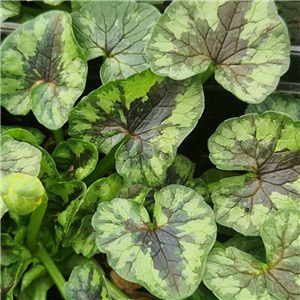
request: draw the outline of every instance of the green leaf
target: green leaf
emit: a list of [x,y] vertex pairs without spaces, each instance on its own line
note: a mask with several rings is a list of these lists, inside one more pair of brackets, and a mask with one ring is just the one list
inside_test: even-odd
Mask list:
[[43,2],[49,5],[56,6],[62,3],[64,1],[62,0],[44,0]]
[[168,78],[163,78],[155,75],[148,70],[145,71],[134,75],[126,79],[109,82],[87,96],[71,111],[69,118],[69,134],[74,137],[83,139],[94,143],[101,152],[109,153],[114,146],[126,137],[126,141],[116,150],[116,168],[118,173],[124,177],[126,181],[133,183],[141,183],[148,186],[160,185],[165,179],[167,170],[175,158],[177,148],[183,140],[194,128],[204,109],[203,92],[198,76],[184,81],[175,81]]
[[34,280],[39,279],[43,276],[47,274],[47,272],[44,266],[44,265],[39,264],[35,264],[28,270],[26,272],[23,276],[22,278],[21,287],[21,293],[31,285],[34,281]]
[[81,1],[73,0],[75,1],[71,1],[71,6],[73,11],[81,10],[80,9],[81,7],[90,2],[88,1]]
[[108,263],[119,275],[127,280],[139,283],[157,297],[165,299],[182,299],[192,294],[198,286],[202,278],[206,258],[215,241],[216,235],[216,226],[212,210],[198,193],[189,188],[178,185],[170,185],[155,193],[154,222],[150,223],[150,218],[145,208],[135,201],[118,198],[110,202],[100,203],[92,221],[92,225],[96,231],[96,241],[100,251],[107,254]]
[[98,152],[96,147],[92,144],[88,142],[71,138],[67,140],[69,141],[59,143],[53,152],[52,155],[56,163],[58,169],[62,175],[64,180],[81,180],[89,175],[94,169],[97,164],[98,160]]
[[39,123],[52,130],[62,127],[67,120],[68,114],[77,99],[82,93],[84,89],[87,72],[86,59],[74,37],[71,24],[71,18],[69,14],[61,11],[51,11],[37,17],[33,20],[27,22],[23,24],[5,39],[1,47],[1,90],[2,104],[11,114],[18,115],[26,115],[31,108]]
[[289,66],[289,37],[285,23],[278,15],[276,7],[273,1],[198,1],[173,1],[167,8],[162,16],[157,20],[150,39],[146,47],[146,52],[149,58],[151,68],[156,74],[180,80],[205,72],[211,67],[215,68],[215,78],[222,86],[240,99],[249,103],[257,103],[261,102],[276,89],[280,76],[286,72]]
[[23,261],[31,257],[31,255],[28,249],[20,245],[13,240],[9,235],[5,233],[1,233],[1,266],[8,266],[14,263],[18,262]]
[[233,247],[225,249],[217,248],[213,249],[208,256],[204,278],[204,282],[207,287],[212,290],[219,299],[239,299],[256,300],[299,299],[300,293],[300,268],[299,270],[300,244],[299,232],[300,230],[300,213],[296,211],[288,210],[277,212],[264,225],[261,231],[261,235],[263,240],[267,255],[267,264],[260,262],[250,255]]
[[80,267],[75,267],[73,270],[67,283],[65,284],[64,289],[66,297],[66,300],[72,300],[76,299],[81,300],[89,300],[98,299],[109,300],[111,299],[108,293],[105,283],[105,279],[102,273],[97,268],[94,263],[90,262]]
[[8,135],[12,137],[17,140],[21,141],[28,142],[33,145],[38,145],[42,143],[45,137],[45,135],[39,130],[35,128],[30,128],[14,126],[9,126],[1,125],[1,135]]
[[3,135],[5,136],[1,136],[1,178],[13,173],[21,173],[36,176],[39,174],[41,163],[42,156],[40,151],[26,142],[20,142],[13,139],[12,137]]
[[269,96],[261,103],[256,105],[252,104],[248,105],[247,109],[246,109],[245,113],[263,113],[267,111],[273,111],[285,113],[287,114],[296,121],[300,121],[300,99],[294,95],[292,94],[286,94],[274,93]]
[[0,14],[1,22],[3,22],[7,19],[14,16],[18,15],[20,12],[20,10],[21,6],[20,1],[1,1],[0,4]]
[[87,59],[92,59],[101,56],[105,57],[104,63],[101,67],[100,74],[103,83],[119,78],[125,78],[148,68],[146,57],[143,51],[146,43],[150,36],[150,32],[156,20],[160,14],[156,8],[147,4],[138,4],[134,1],[93,1],[83,6],[76,12],[72,13],[74,25],[74,33],[79,43],[85,52]]
[[286,115],[273,112],[268,112],[262,115],[256,114],[249,114],[238,118],[234,118],[224,121],[210,138],[208,142],[211,160],[219,169],[228,170],[238,170],[252,172],[244,175],[223,179],[213,191],[212,196],[217,223],[229,227],[245,235],[259,235],[259,230],[268,218],[278,210],[289,208],[299,209],[300,191],[300,123],[294,121]]

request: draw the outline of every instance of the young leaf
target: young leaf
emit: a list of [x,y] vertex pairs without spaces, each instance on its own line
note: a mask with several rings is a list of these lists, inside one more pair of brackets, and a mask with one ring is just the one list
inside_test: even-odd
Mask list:
[[205,72],[211,67],[215,69],[215,79],[225,88],[242,100],[251,103],[258,103],[263,101],[267,95],[275,90],[280,76],[287,71],[289,64],[289,38],[286,25],[278,15],[276,7],[273,1],[173,1],[156,23],[149,41],[146,47],[146,52],[149,58],[151,68],[156,74],[180,80]]
[[294,121],[286,115],[273,112],[268,112],[262,115],[256,114],[250,114],[237,118],[227,120],[222,123],[208,141],[211,161],[220,169],[227,170],[239,170],[253,172],[244,175],[223,179],[213,192],[211,196],[213,200],[217,223],[229,227],[245,235],[258,235],[260,228],[270,216],[278,210],[286,208],[293,208],[298,209],[300,196],[300,123]]
[[75,267],[73,270],[67,283],[65,284],[64,289],[66,297],[66,300],[82,299],[83,300],[91,300],[95,299],[112,300],[108,293],[107,289],[105,285],[105,279],[102,273],[97,268],[94,263],[90,262],[80,267]]
[[100,70],[100,75],[103,83],[119,78],[125,78],[148,68],[147,60],[143,51],[146,43],[150,36],[150,32],[154,23],[160,14],[156,8],[147,4],[138,4],[134,1],[93,1],[83,6],[76,12],[72,13],[74,25],[74,33],[82,48],[83,48],[88,59],[92,59],[100,56],[104,56],[105,60]]
[[26,115],[31,108],[39,123],[52,130],[60,128],[67,120],[68,113],[72,109],[73,105],[84,89],[87,72],[86,59],[75,39],[72,30],[70,14],[60,11],[51,11],[37,17],[33,20],[27,22],[23,24],[5,39],[1,47],[1,90],[2,104],[11,114],[18,115]]
[[27,174],[33,176],[38,176],[40,169],[42,156],[41,152],[36,148],[25,142],[20,142],[13,139],[12,137],[4,135],[5,136],[1,136],[1,178],[13,173],[20,173]]
[[38,145],[42,143],[45,137],[45,136],[42,132],[35,128],[29,128],[14,126],[9,126],[1,125],[1,134],[4,135],[8,135],[12,137],[17,140],[21,141],[28,142],[33,145]]
[[285,113],[287,114],[296,121],[300,121],[300,99],[296,97],[292,94],[286,94],[274,93],[269,96],[261,103],[256,105],[252,104],[248,105],[247,109],[246,109],[245,113],[263,113],[267,111],[273,111]]
[[92,144],[88,142],[81,140],[73,139],[71,138],[64,142],[59,143],[53,152],[52,155],[56,163],[58,169],[62,174],[63,180],[81,180],[89,175],[94,169],[98,161],[98,152],[96,147]]
[[154,222],[150,223],[150,218],[145,208],[135,201],[118,198],[110,202],[100,203],[91,223],[96,231],[96,240],[99,250],[107,254],[108,262],[119,275],[127,280],[139,283],[149,290],[155,296],[165,299],[180,299],[185,298],[192,294],[198,286],[202,278],[206,256],[215,242],[216,234],[216,226],[212,210],[198,193],[189,188],[178,185],[170,185],[155,193]]
[[204,108],[202,87],[197,76],[183,81],[175,81],[168,78],[163,78],[155,75],[148,70],[145,71],[134,75],[126,79],[109,82],[87,96],[71,111],[69,119],[69,134],[76,138],[81,138],[95,144],[101,152],[107,153],[118,143],[126,138],[125,142],[116,150],[116,170],[130,183],[141,183],[148,186],[160,185],[165,179],[167,170],[174,160],[177,148],[185,137],[192,131],[201,115]]
[[264,225],[261,231],[261,235],[266,249],[267,257],[267,264],[261,263],[252,256],[233,247],[224,249],[218,248],[213,249],[208,256],[204,278],[205,285],[212,290],[219,299],[230,299],[234,300],[243,299],[251,300],[280,299],[299,299],[300,295],[300,270],[299,266],[300,248],[300,240],[299,236],[300,226],[300,213],[296,211],[288,210],[277,212]]
[[3,22],[7,19],[11,17],[19,14],[21,6],[20,1],[1,1],[0,4],[0,14],[1,22]]

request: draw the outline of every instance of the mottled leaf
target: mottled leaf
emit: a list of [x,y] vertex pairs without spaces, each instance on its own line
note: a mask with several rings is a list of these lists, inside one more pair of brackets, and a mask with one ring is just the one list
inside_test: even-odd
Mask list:
[[177,148],[183,140],[194,128],[204,109],[203,98],[203,91],[198,76],[184,81],[177,81],[157,76],[147,70],[134,75],[126,79],[109,82],[87,96],[71,111],[69,119],[69,134],[76,138],[81,138],[95,144],[101,152],[108,153],[114,146],[126,137],[126,141],[116,150],[116,169],[128,182],[139,183],[149,186],[160,185],[165,180],[167,170],[174,160]]
[[42,143],[45,137],[45,135],[39,130],[35,128],[31,128],[15,126],[9,126],[1,125],[1,134],[5,133],[5,135],[8,135],[12,137],[17,140],[27,142],[34,145],[36,144],[38,145]]
[[222,123],[208,141],[211,161],[219,168],[225,170],[239,170],[252,172],[244,175],[223,179],[213,192],[211,196],[213,200],[217,223],[229,227],[245,235],[258,235],[260,228],[270,216],[278,210],[286,208],[299,208],[300,192],[300,123],[294,121],[286,115],[273,112],[268,112],[262,115],[256,114],[250,114],[237,118],[230,119]]
[[1,136],[1,178],[13,173],[22,173],[34,176],[38,176],[40,169],[42,156],[40,151],[26,142],[20,142],[15,140],[9,136]]
[[144,47],[150,36],[150,32],[156,20],[160,14],[156,8],[147,4],[138,4],[134,1],[92,1],[83,6],[76,12],[72,13],[74,32],[79,43],[85,52],[87,59],[92,59],[101,56],[105,58],[104,62],[100,70],[101,79],[103,83],[119,78],[125,78],[148,68],[146,57],[144,53]]
[[202,278],[207,255],[216,240],[216,226],[211,208],[205,202],[201,196],[191,189],[180,185],[170,185],[155,193],[155,206],[152,224],[145,208],[135,201],[118,198],[110,202],[100,203],[92,221],[93,226],[96,231],[96,241],[100,251],[107,254],[108,263],[119,275],[127,280],[139,283],[157,297],[165,299],[180,299],[185,298],[192,294],[198,286]]
[[300,295],[300,268],[299,264],[300,252],[300,241],[299,234],[300,228],[299,212],[290,210],[281,211],[272,216],[262,227],[261,234],[267,254],[267,264],[263,263],[257,260],[252,256],[233,247],[224,249],[218,248],[212,250],[209,255],[207,261],[204,282],[214,293],[220,299],[229,299],[266,300],[264,299],[277,300],[285,299],[294,300],[299,299]]
[[18,115],[26,115],[31,109],[39,122],[48,128],[53,130],[62,127],[67,120],[68,114],[77,99],[84,90],[87,72],[86,59],[75,39],[72,31],[71,18],[69,14],[61,11],[52,11],[41,15],[30,21],[23,24],[5,39],[1,47],[1,105],[5,107],[11,114]]
[[13,16],[19,15],[21,6],[20,1],[0,1],[0,16],[1,22],[3,22],[7,19]]
[[287,114],[296,121],[300,121],[300,98],[295,96],[292,94],[287,94],[273,93],[265,99],[262,103],[256,105],[254,104],[249,104],[245,112],[246,113],[263,113],[267,111],[273,111],[285,113]]
[[262,101],[276,89],[280,76],[287,71],[289,64],[289,37],[285,23],[278,15],[276,7],[273,1],[198,1],[173,1],[167,8],[165,12],[158,20],[153,30],[152,35],[146,47],[146,52],[149,58],[151,69],[159,75],[168,76],[174,79],[181,80],[206,71],[210,68],[215,69],[215,79],[225,88],[242,100],[251,103],[258,103]]
[[73,139],[71,138],[66,141],[59,143],[53,152],[52,155],[56,163],[59,172],[61,173],[64,180],[75,180],[73,179],[81,180],[88,176],[94,169],[97,164],[98,160],[98,152],[96,147],[92,144],[88,142],[81,140]]
[[102,272],[96,267],[94,263],[88,262],[82,266],[74,268],[67,283],[65,284],[64,289],[65,294],[67,300],[75,300],[73,299],[82,300],[92,300],[97,299],[110,300],[111,298],[108,294],[107,288],[106,287],[105,278]]

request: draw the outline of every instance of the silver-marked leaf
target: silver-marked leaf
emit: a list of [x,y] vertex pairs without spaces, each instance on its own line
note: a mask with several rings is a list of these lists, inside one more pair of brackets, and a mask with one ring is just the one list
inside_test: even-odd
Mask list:
[[52,156],[56,163],[58,169],[62,176],[64,180],[75,180],[73,179],[81,180],[88,176],[94,169],[97,164],[98,160],[98,152],[96,147],[92,144],[86,141],[74,139],[71,138],[66,141],[59,143],[53,152]]
[[21,6],[20,1],[1,1],[0,4],[0,16],[1,22],[3,22],[7,19],[13,16],[19,15]]
[[218,298],[224,300],[230,299],[235,300],[241,299],[254,300],[279,300],[283,299],[296,300],[300,298],[300,268],[299,264],[300,254],[300,240],[299,236],[300,226],[300,212],[289,210],[285,210],[275,214],[266,222],[261,231],[261,235],[263,240],[267,255],[267,264],[263,263],[257,260],[252,256],[233,247],[224,249],[218,248],[212,250],[208,256],[204,278],[204,282],[207,287],[211,289]]
[[77,99],[82,93],[84,89],[87,72],[86,59],[73,34],[70,14],[60,11],[51,11],[37,17],[33,20],[27,22],[22,25],[6,38],[1,47],[1,105],[5,107],[11,114],[18,115],[26,115],[31,108],[39,123],[52,130],[62,127],[67,120],[68,114]]
[[278,210],[286,208],[299,208],[300,194],[300,123],[294,121],[286,115],[273,112],[268,112],[262,115],[256,114],[250,114],[237,118],[227,120],[222,123],[208,141],[211,161],[219,168],[225,170],[240,170],[252,172],[244,175],[223,179],[213,191],[212,196],[217,223],[229,227],[245,235],[258,235],[260,228],[270,216]]
[[149,214],[144,207],[135,201],[118,198],[110,202],[100,203],[97,210],[92,219],[92,224],[96,232],[96,241],[100,251],[107,254],[108,262],[119,275],[127,280],[141,284],[154,295],[163,299],[180,299],[185,298],[192,294],[199,285],[203,275],[206,258],[215,241],[216,235],[216,226],[212,210],[198,193],[189,188],[179,185],[170,185],[155,193],[154,220],[151,224]]
[[34,176],[38,176],[40,169],[42,156],[41,151],[29,144],[25,142],[20,142],[13,139],[12,137],[3,135],[5,136],[1,136],[1,178],[13,173],[22,173]]
[[198,76],[182,81],[175,81],[171,79],[160,77],[147,70],[133,75],[126,79],[109,82],[87,96],[71,111],[69,118],[69,134],[74,137],[83,139],[94,143],[101,152],[109,153],[112,148],[126,138],[125,142],[116,150],[116,169],[128,182],[139,183],[149,186],[160,185],[165,179],[167,170],[174,160],[177,148],[183,140],[194,128],[204,109],[203,91]]
[[292,94],[287,94],[273,93],[265,99],[262,103],[256,105],[254,104],[249,104],[245,112],[246,113],[263,113],[267,111],[273,111],[285,113],[287,114],[296,121],[300,121],[300,98],[295,96]]
[[72,14],[74,31],[76,37],[84,51],[88,59],[92,59],[101,56],[105,57],[105,61],[100,70],[100,75],[103,83],[119,78],[125,78],[148,68],[146,57],[144,53],[144,47],[150,36],[150,32],[156,20],[160,14],[156,8],[147,4],[138,4],[134,1],[91,1]]
[[278,15],[274,1],[173,1],[156,23],[149,41],[146,47],[146,52],[149,58],[151,69],[159,75],[168,76],[174,79],[181,80],[206,71],[210,68],[215,69],[215,79],[225,88],[242,100],[252,104],[261,102],[276,89],[280,76],[287,71],[289,64],[289,38],[286,25]]
[[96,267],[94,263],[88,262],[82,266],[74,268],[67,283],[66,283],[64,287],[64,291],[66,296],[66,300],[91,300],[98,299],[107,300],[111,300],[106,287],[105,278],[102,272]]

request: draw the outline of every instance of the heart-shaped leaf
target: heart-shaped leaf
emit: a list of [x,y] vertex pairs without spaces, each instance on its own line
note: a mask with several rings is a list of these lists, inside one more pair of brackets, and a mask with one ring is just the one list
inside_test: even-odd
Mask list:
[[212,290],[217,297],[222,300],[232,299],[233,300],[243,299],[252,300],[263,300],[268,299],[273,300],[286,299],[295,300],[300,298],[300,270],[299,266],[300,248],[300,240],[299,236],[300,228],[300,213],[296,211],[287,210],[281,211],[272,216],[262,227],[261,234],[267,254],[267,264],[263,263],[257,260],[252,256],[233,247],[225,249],[217,248],[212,250],[208,256],[204,281],[205,285]]
[[107,254],[108,262],[119,275],[127,280],[139,283],[145,287],[154,295],[163,299],[180,299],[185,298],[192,294],[201,282],[207,255],[216,240],[216,226],[212,210],[198,193],[189,188],[179,185],[170,185],[155,193],[154,220],[151,224],[149,214],[142,205],[134,201],[118,198],[110,202],[100,203],[91,223],[96,231],[96,240],[99,250]]
[[98,152],[96,147],[92,144],[88,142],[81,140],[73,139],[71,138],[64,142],[59,143],[53,152],[52,155],[56,163],[58,169],[62,174],[63,180],[75,180],[73,179],[81,180],[88,176],[94,169],[97,164],[98,160]]
[[167,8],[164,14],[158,19],[146,48],[146,52],[149,58],[151,69],[157,74],[181,80],[206,71],[210,68],[215,69],[215,79],[225,88],[242,100],[251,103],[258,103],[264,100],[266,96],[275,90],[280,76],[287,71],[289,64],[289,38],[286,26],[283,21],[278,15],[276,7],[273,1],[198,1],[173,1]]
[[148,68],[147,60],[143,51],[146,43],[150,36],[150,32],[156,20],[160,15],[159,11],[153,6],[146,4],[138,4],[134,1],[93,1],[81,7],[77,12],[72,13],[74,25],[74,32],[88,59],[92,59],[101,56],[105,57],[104,63],[101,67],[100,74],[103,83],[119,78],[125,78],[133,74],[144,70]]
[[273,93],[265,99],[262,103],[258,104],[249,104],[245,112],[246,113],[263,113],[267,111],[273,111],[285,113],[289,115],[291,117],[296,121],[300,121],[300,98],[295,96],[292,94],[287,94]]
[[5,107],[11,114],[18,115],[26,115],[31,109],[39,122],[48,128],[53,130],[62,127],[67,120],[68,114],[77,99],[84,90],[87,72],[86,59],[73,34],[70,15],[61,11],[52,11],[41,15],[30,21],[23,24],[5,39],[1,47],[1,105]]
[[160,77],[147,70],[133,75],[126,79],[109,82],[87,96],[71,111],[69,118],[69,134],[74,137],[94,143],[101,152],[109,153],[112,148],[126,138],[125,142],[116,150],[116,169],[128,182],[139,183],[149,186],[160,185],[165,179],[167,170],[174,160],[177,148],[184,139],[194,128],[204,109],[203,91],[198,76],[182,81],[175,81],[171,79]]
[[0,4],[0,14],[1,22],[3,22],[7,19],[11,17],[19,14],[20,12],[21,5],[20,1],[1,1]]
[[5,136],[1,136],[1,178],[10,174],[15,173],[21,173],[30,175],[34,176],[38,176],[40,169],[42,156],[41,151],[29,144],[25,142],[20,142],[16,140],[9,136],[3,135]]
[[67,283],[65,284],[64,289],[66,297],[66,300],[82,299],[90,300],[99,299],[106,300],[110,300],[106,286],[105,279],[104,275],[98,269],[93,262],[88,262],[82,266],[74,268]]
[[268,112],[262,115],[256,114],[250,114],[237,118],[230,119],[222,123],[208,141],[211,161],[219,168],[225,170],[240,170],[252,172],[244,175],[223,179],[213,192],[211,196],[214,203],[214,207],[217,223],[229,227],[245,235],[259,235],[260,228],[270,216],[278,210],[286,208],[299,209],[300,193],[300,123],[294,121],[286,115],[273,112]]

